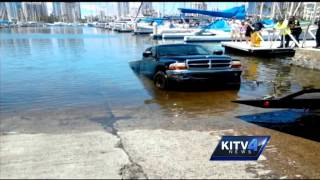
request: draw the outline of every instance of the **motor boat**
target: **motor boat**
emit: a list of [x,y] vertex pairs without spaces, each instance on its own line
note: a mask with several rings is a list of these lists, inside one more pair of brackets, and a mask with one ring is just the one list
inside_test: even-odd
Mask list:
[[163,25],[163,22],[166,20],[163,18],[155,18],[147,17],[145,18],[141,18],[136,21],[134,27],[134,34],[149,34],[153,33],[154,25],[155,22],[157,26]]
[[115,31],[120,32],[133,32],[134,24],[134,22],[129,18],[122,18],[118,20],[117,20],[113,23],[113,27],[111,28]]

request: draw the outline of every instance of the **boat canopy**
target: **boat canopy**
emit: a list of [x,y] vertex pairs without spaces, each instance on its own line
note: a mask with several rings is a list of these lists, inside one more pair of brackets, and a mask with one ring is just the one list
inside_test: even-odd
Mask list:
[[217,20],[204,27],[203,29],[213,29],[222,30],[226,32],[229,32],[230,31],[230,27],[227,21],[222,19],[218,20]]
[[241,6],[235,7],[221,11],[212,11],[202,10],[192,9],[184,8],[180,8],[178,9],[182,12],[180,13],[188,13],[199,14],[211,16],[215,17],[232,18],[241,19],[245,19],[245,13],[246,15],[245,6],[243,5]]
[[267,20],[263,20],[259,21],[264,25],[265,28],[273,28],[275,24],[275,22],[271,19],[265,19]]
[[0,24],[10,24],[10,22],[8,20],[0,19]]
[[261,24],[269,25],[273,25],[274,23],[275,22],[271,19],[268,19],[260,21],[263,23]]

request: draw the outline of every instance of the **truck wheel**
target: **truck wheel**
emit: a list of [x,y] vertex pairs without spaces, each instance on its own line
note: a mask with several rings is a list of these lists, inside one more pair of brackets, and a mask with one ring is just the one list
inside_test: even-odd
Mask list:
[[168,80],[165,73],[163,71],[159,71],[155,74],[154,79],[154,83],[157,88],[164,90],[164,89],[168,89]]

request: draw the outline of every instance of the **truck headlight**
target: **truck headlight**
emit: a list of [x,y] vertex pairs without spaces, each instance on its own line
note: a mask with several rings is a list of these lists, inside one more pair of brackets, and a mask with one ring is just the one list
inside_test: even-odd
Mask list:
[[241,62],[239,61],[232,61],[231,64],[231,68],[240,68],[241,66]]
[[183,70],[187,69],[186,63],[181,63],[175,62],[177,63],[173,63],[169,65],[169,70]]

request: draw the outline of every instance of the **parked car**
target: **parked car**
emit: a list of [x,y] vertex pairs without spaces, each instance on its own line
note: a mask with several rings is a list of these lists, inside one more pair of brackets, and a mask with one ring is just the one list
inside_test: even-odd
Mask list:
[[167,89],[175,82],[207,82],[214,85],[226,84],[239,86],[241,82],[241,77],[242,70],[240,61],[235,60],[228,56],[222,55],[222,51],[217,51],[211,52],[201,45],[189,44],[167,44],[165,45],[158,45],[147,48],[143,53],[143,57],[142,60],[134,61],[130,63],[131,68],[138,73],[146,76],[150,78],[154,81],[155,86],[161,89]]

